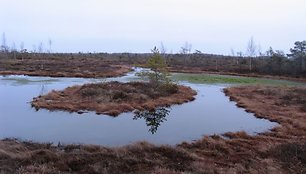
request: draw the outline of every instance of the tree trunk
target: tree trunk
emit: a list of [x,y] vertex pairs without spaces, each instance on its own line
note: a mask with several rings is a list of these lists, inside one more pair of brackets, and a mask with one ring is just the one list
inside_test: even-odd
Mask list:
[[252,57],[250,57],[249,64],[249,70],[251,73],[252,69]]

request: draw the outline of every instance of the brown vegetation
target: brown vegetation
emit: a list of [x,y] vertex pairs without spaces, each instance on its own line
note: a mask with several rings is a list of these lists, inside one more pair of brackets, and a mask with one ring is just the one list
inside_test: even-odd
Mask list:
[[[147,61],[153,54],[147,53],[142,54],[128,53],[115,53],[111,54],[105,53],[17,53],[16,58],[8,53],[5,54],[0,52],[0,74],[16,74],[19,70],[18,74],[37,75],[51,75],[59,72],[59,76],[80,76],[80,74],[87,74],[80,77],[95,77],[104,76],[102,72],[108,72],[102,70],[103,65],[126,65],[130,66],[135,64],[140,65],[145,65]],[[304,80],[306,79],[306,72],[299,69],[301,63],[297,60],[293,59],[289,59],[286,57],[273,55],[269,56],[253,57],[253,58],[237,56],[227,56],[199,53],[195,53],[191,54],[163,54],[170,71],[177,72],[205,72],[225,74],[253,76],[260,76],[273,77],[289,79]],[[252,68],[250,71],[249,66],[250,60],[252,60]],[[66,72],[75,71],[75,75]],[[49,68],[48,67],[48,62],[52,62]],[[45,68],[50,69],[45,72]],[[55,67],[54,71],[51,70]],[[37,73],[33,71],[38,71]]]
[[38,57],[38,58],[11,59],[0,59],[0,75],[24,75],[39,76],[62,77],[83,77],[87,78],[104,77],[112,77],[119,76],[123,75],[131,70],[130,66],[124,65],[113,64],[106,62],[93,58],[77,58],[79,59],[71,58],[64,58],[52,57],[47,59]]
[[36,109],[43,108],[51,110],[66,110],[72,112],[77,112],[86,110],[95,111],[99,114],[106,114],[115,116],[123,112],[127,112],[135,110],[151,110],[161,106],[169,106],[173,104],[182,104],[182,103],[194,100],[195,91],[188,87],[175,85],[176,84],[164,84],[156,88],[151,83],[137,82],[122,83],[118,82],[106,82],[108,83],[90,84],[86,84],[82,86],[77,86],[69,87],[62,91],[53,91],[46,95],[37,97],[33,99],[32,104]]
[[36,173],[86,173],[90,174],[101,173],[147,173],[155,170],[162,171],[161,169],[168,169],[174,171],[191,170],[191,163],[195,160],[184,149],[178,148],[173,148],[169,146],[156,146],[143,142],[118,148],[109,148],[90,145],[82,146],[84,145],[53,146],[49,144],[36,144],[7,139],[0,142],[0,173],[27,173],[31,174]]
[[[266,86],[249,86],[247,87],[237,87],[225,89],[225,93],[230,96],[230,99],[236,101],[239,107],[243,107],[249,112],[255,113],[256,117],[268,119],[279,123],[281,126],[274,128],[271,134],[277,134],[277,136],[287,139],[291,141],[305,139],[306,137],[306,110],[305,112],[306,104],[306,87],[288,87]],[[267,135],[271,135],[268,132]]]
[[184,142],[174,147],[168,146],[159,146],[153,145],[143,142],[116,148],[108,148],[99,146],[87,145],[81,145],[53,146],[50,144],[40,144],[7,139],[0,141],[0,172],[7,173],[56,173],[60,172],[67,173],[179,173],[183,172],[190,173],[306,173],[306,112],[305,110],[306,88],[287,87],[246,86],[241,87],[232,87],[225,90],[225,93],[230,96],[231,100],[237,101],[237,105],[245,108],[250,112],[254,112],[258,118],[265,118],[279,123],[280,125],[267,132],[252,136],[243,132],[227,133],[223,135],[227,138],[217,135],[207,136],[200,140],[190,143]]

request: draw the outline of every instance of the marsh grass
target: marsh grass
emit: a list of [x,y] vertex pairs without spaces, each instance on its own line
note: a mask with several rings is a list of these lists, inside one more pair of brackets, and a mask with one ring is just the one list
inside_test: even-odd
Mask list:
[[89,84],[85,84],[81,86],[74,86],[66,88],[62,91],[52,91],[45,95],[34,98],[31,105],[37,109],[43,108],[51,110],[63,110],[71,112],[78,112],[84,110],[94,111],[98,114],[105,114],[113,116],[116,116],[124,112],[130,112],[136,109],[139,110],[151,110],[157,107],[169,106],[175,104],[181,104],[195,99],[196,92],[189,87],[173,84],[165,84],[161,85],[157,88],[150,83],[140,82],[135,82],[123,83],[114,81],[112,82]]
[[281,144],[277,146],[269,151],[273,157],[274,156],[277,160],[280,160],[283,167],[288,168],[293,168],[298,165],[299,166],[305,166],[306,164],[306,144],[293,142],[295,143],[287,143]]
[[173,73],[172,78],[177,81],[187,81],[191,83],[202,84],[200,83],[207,84],[246,84],[250,85],[255,84],[263,84],[274,85],[295,86],[300,86],[305,85],[305,83],[289,81],[285,80],[279,80],[263,78],[249,77],[232,76],[228,75],[207,74],[201,74],[181,73]]

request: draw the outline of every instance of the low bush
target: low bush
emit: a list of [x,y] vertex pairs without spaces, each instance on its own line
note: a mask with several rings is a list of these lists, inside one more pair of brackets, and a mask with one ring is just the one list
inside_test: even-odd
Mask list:
[[306,166],[306,143],[300,143],[294,142],[296,143],[289,143],[281,144],[277,146],[269,152],[275,157],[275,158],[281,161],[283,166],[286,168],[296,165]]

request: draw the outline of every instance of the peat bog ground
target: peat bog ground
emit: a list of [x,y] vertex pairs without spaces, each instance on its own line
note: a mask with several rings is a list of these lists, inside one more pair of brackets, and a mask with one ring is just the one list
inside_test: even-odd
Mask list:
[[124,112],[130,112],[134,110],[144,111],[145,110],[153,110],[158,107],[168,107],[174,104],[180,104],[194,100],[196,92],[189,87],[173,84],[163,85],[156,88],[151,83],[143,82],[133,82],[123,83],[114,81],[112,82],[94,84],[87,84],[80,86],[69,87],[62,91],[52,91],[46,95],[34,98],[31,105],[37,109],[44,108],[50,110],[65,110],[71,112],[94,111],[98,114],[104,114],[116,116]]
[[57,57],[53,58],[48,58],[39,57],[35,58],[15,59],[0,59],[0,75],[23,75],[38,76],[61,77],[80,77],[87,78],[108,77],[112,77],[121,76],[130,71],[131,71],[131,66],[125,65],[121,65],[116,63],[112,63],[94,58],[61,58]]
[[[41,144],[29,142],[25,142],[12,139],[5,139],[0,142],[1,171],[8,173],[14,172],[25,173],[55,173],[57,172],[70,173],[179,173],[183,172],[194,173],[304,173],[306,164],[305,155],[306,140],[305,138],[306,130],[304,105],[306,90],[304,87],[287,87],[289,88],[270,86],[245,86],[241,87],[232,87],[225,90],[226,94],[233,100],[237,101],[238,107],[244,107],[250,112],[254,112],[257,117],[277,121],[280,125],[267,132],[252,136],[242,132],[226,133],[222,136],[218,135],[207,136],[192,143],[182,143],[175,146],[162,145],[158,146],[145,142],[141,142],[116,148],[108,148],[100,146],[88,145],[60,145],[56,146],[49,144]],[[284,105],[288,107],[279,107]]]
[[[238,107],[244,107],[246,111],[254,113],[257,118],[262,118],[279,123],[279,126],[274,127],[271,131],[257,134],[252,136],[244,132],[229,132],[222,135],[215,135],[207,136],[193,142],[183,142],[174,146],[166,145],[154,145],[147,142],[140,142],[115,148],[92,145],[56,145],[49,143],[38,143],[13,139],[4,139],[0,141],[0,172],[3,173],[305,173],[306,171],[306,95],[306,90],[305,86],[292,87],[288,86],[250,85],[252,86],[236,86],[227,88],[223,91],[232,100],[236,102]],[[27,68],[32,67],[27,65],[26,69],[20,68],[28,72],[34,72]],[[14,71],[15,64],[9,69]],[[43,74],[31,74],[34,75],[44,75],[43,72],[39,72]],[[22,74],[28,74],[21,71],[19,72]],[[43,65],[43,69],[49,66]],[[10,74],[8,71],[4,70],[4,72]],[[89,77],[94,77],[97,75],[93,75]]]

